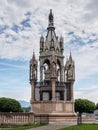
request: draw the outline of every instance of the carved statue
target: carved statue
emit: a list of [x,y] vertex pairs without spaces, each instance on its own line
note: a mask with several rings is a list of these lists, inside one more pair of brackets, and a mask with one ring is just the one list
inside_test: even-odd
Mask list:
[[56,66],[54,62],[52,64],[52,76],[56,76]]
[[72,65],[69,65],[68,72],[68,77],[72,77],[73,73],[73,69]]
[[37,75],[36,76],[37,70],[37,65],[35,64],[30,64],[30,79],[35,79]]

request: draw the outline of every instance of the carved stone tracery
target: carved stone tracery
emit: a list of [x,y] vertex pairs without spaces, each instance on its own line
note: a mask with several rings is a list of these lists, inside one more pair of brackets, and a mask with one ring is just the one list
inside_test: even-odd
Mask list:
[[[45,38],[42,36],[41,35],[40,42],[40,54],[39,58],[40,62],[40,81],[41,82],[37,83],[37,68],[38,66],[35,57],[34,53],[33,56],[30,62],[30,82],[34,82],[34,86],[32,90],[36,94],[34,95],[39,95],[38,99],[34,99],[36,100],[44,100],[43,98],[47,92],[47,94],[49,97],[46,96],[48,101],[53,100],[66,100],[70,101],[73,100],[73,84],[75,80],[75,71],[74,62],[72,58],[71,53],[70,55],[66,62],[65,67],[64,64],[64,54],[63,56],[64,44],[63,37],[58,38],[58,36],[56,36],[54,24],[54,19],[52,14],[52,10],[51,9],[49,16],[49,25],[48,25],[46,38]],[[35,92],[36,89],[37,94]],[[65,94],[66,92],[66,96]],[[34,96],[32,97],[34,98]]]

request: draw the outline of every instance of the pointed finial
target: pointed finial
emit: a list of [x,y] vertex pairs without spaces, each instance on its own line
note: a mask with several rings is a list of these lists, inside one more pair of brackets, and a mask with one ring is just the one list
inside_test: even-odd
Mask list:
[[43,35],[41,35],[40,40],[40,42],[44,42],[44,38]]
[[71,49],[70,51],[70,57],[71,55]]
[[52,9],[50,9],[49,20],[49,26],[53,26],[54,22],[53,24],[53,18]]
[[33,57],[32,58],[34,62],[35,60],[35,53],[33,49]]
[[72,61],[72,55],[70,50],[70,53],[69,60]]

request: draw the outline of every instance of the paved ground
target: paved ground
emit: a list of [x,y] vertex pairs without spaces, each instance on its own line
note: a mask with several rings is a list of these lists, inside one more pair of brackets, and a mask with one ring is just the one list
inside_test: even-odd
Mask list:
[[[59,130],[61,128],[67,127],[72,125],[76,125],[76,123],[70,123],[64,124],[66,123],[58,123],[60,122],[56,123],[48,124],[48,125],[35,128],[27,129],[30,130]],[[96,123],[94,122],[84,122],[88,124],[89,123]],[[97,125],[98,121],[98,119],[96,122]]]
[[62,124],[60,123],[61,124],[57,123],[55,124],[48,124],[48,125],[35,128],[27,129],[30,130],[57,130],[61,128],[67,127],[70,126],[63,123]]

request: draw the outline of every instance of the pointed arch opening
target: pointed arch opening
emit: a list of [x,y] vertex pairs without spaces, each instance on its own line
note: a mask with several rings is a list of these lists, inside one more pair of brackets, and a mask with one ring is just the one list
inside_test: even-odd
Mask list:
[[50,80],[50,60],[49,59],[45,59],[43,63],[43,80],[45,81],[46,80]]
[[57,60],[57,81],[61,81],[61,64],[58,58]]

